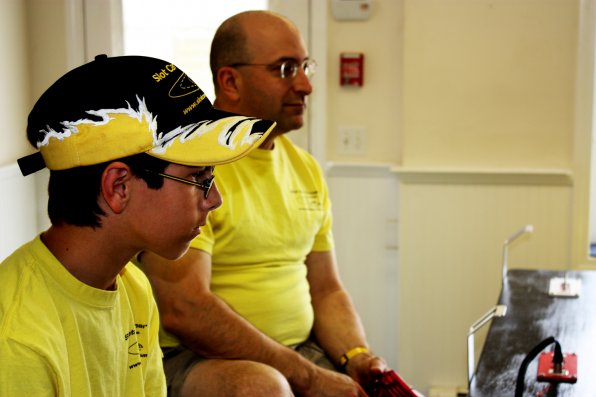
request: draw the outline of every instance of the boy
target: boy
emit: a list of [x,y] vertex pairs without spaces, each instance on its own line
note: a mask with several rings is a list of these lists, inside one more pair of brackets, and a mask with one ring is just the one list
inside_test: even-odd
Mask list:
[[241,158],[263,141],[274,126],[272,122],[216,111],[198,86],[175,65],[159,59],[135,56],[114,57],[98,56],[95,60],[65,74],[42,95],[29,115],[27,131],[29,140],[40,151],[18,161],[24,176],[47,166],[50,170],[48,211],[52,226],[17,250],[0,265],[0,396],[157,396],[166,394],[161,353],[158,340],[159,318],[149,283],[143,274],[128,261],[140,251],[149,250],[169,259],[176,259],[185,253],[191,240],[198,235],[210,211],[221,205],[221,197],[213,181],[213,167]]

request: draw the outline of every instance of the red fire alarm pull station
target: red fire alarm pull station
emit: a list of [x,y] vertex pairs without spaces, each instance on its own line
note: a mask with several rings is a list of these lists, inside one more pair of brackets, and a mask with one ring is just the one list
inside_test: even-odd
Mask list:
[[360,53],[351,53],[348,52],[340,54],[340,86],[352,86],[359,87],[363,85],[364,63],[364,54]]

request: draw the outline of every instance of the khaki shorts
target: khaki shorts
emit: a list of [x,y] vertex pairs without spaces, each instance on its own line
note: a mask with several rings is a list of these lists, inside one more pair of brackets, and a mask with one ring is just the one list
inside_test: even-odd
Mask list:
[[[163,360],[167,384],[168,397],[179,397],[184,382],[191,369],[198,363],[208,359],[198,355],[192,351],[182,346],[171,348],[163,348],[164,359]],[[291,347],[305,358],[310,361],[321,367],[340,372],[339,368],[335,366],[322,349],[312,339],[305,342]]]

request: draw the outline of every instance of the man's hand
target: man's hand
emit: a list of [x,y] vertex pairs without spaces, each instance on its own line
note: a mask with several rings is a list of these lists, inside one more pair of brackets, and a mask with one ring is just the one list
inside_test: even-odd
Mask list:
[[346,375],[318,367],[313,373],[308,389],[302,391],[298,391],[298,394],[303,397],[367,397],[366,393],[360,385],[353,379]]
[[385,361],[381,358],[367,353],[360,354],[352,358],[347,364],[346,371],[350,377],[361,385],[365,386],[382,377],[383,373],[388,369]]

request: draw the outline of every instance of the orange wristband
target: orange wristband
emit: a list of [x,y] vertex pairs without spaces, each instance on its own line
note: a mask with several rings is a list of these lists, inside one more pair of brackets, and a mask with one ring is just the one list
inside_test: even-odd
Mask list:
[[362,353],[369,353],[369,349],[368,349],[364,347],[356,347],[351,349],[342,355],[339,360],[340,366],[344,369],[348,363],[350,359]]

